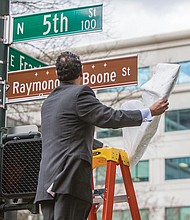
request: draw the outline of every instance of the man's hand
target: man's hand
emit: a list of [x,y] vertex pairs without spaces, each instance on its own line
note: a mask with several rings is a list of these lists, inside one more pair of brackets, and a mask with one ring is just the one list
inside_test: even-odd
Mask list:
[[168,109],[168,105],[169,105],[168,99],[163,99],[161,100],[160,100],[154,103],[150,108],[150,109],[152,116],[154,116],[159,115],[163,113]]

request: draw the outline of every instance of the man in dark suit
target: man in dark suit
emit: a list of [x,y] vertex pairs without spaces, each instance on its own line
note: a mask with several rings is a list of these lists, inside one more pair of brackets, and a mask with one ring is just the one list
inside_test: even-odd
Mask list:
[[71,52],[63,52],[57,59],[56,64],[57,74],[61,85],[54,89],[44,102],[41,111],[42,135],[42,155],[37,192],[35,202],[41,203],[42,212],[45,220],[86,220],[92,205],[92,190],[91,186],[92,174],[92,149],[95,126],[106,128],[119,128],[129,126],[140,126],[143,121],[148,115],[152,116],[162,114],[168,107],[168,100],[162,100],[156,103],[148,109],[127,111],[123,110],[115,110],[102,104],[96,97],[94,93],[90,87],[81,85],[82,73],[82,65],[79,57]]

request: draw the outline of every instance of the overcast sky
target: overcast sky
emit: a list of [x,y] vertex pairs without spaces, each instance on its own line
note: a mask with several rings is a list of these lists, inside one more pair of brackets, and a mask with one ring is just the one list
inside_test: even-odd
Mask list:
[[[103,33],[95,34],[96,42],[100,40],[104,40],[103,34],[109,30],[110,33],[109,40],[116,39],[124,39],[133,38],[152,35],[172,32],[190,29],[190,0],[105,0],[100,1],[96,0],[92,1],[80,1],[80,6],[84,6],[88,5],[93,4],[103,3],[104,7],[103,24]],[[93,34],[90,34],[85,42],[87,44],[93,42],[94,37]],[[107,2],[109,1],[109,5]]]
[[111,0],[111,4],[113,4],[114,14],[113,18],[116,23],[115,29],[118,30],[118,37],[127,38],[158,34],[161,33],[165,33],[175,31],[185,30],[190,29],[190,0],[161,0],[157,1],[151,0]]

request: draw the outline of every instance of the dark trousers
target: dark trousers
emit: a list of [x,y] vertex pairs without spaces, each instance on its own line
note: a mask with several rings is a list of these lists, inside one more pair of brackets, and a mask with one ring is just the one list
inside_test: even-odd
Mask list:
[[42,213],[44,217],[44,220],[86,220],[91,209],[92,204],[88,202],[72,196],[70,195],[56,194],[55,199],[50,201],[44,201],[41,205]]

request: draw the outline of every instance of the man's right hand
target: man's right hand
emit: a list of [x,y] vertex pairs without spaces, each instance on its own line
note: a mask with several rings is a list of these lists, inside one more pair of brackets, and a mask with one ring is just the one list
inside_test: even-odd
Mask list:
[[154,103],[150,108],[150,109],[152,116],[156,116],[161,114],[163,113],[168,109],[169,105],[168,99],[164,98],[165,99],[162,99]]

